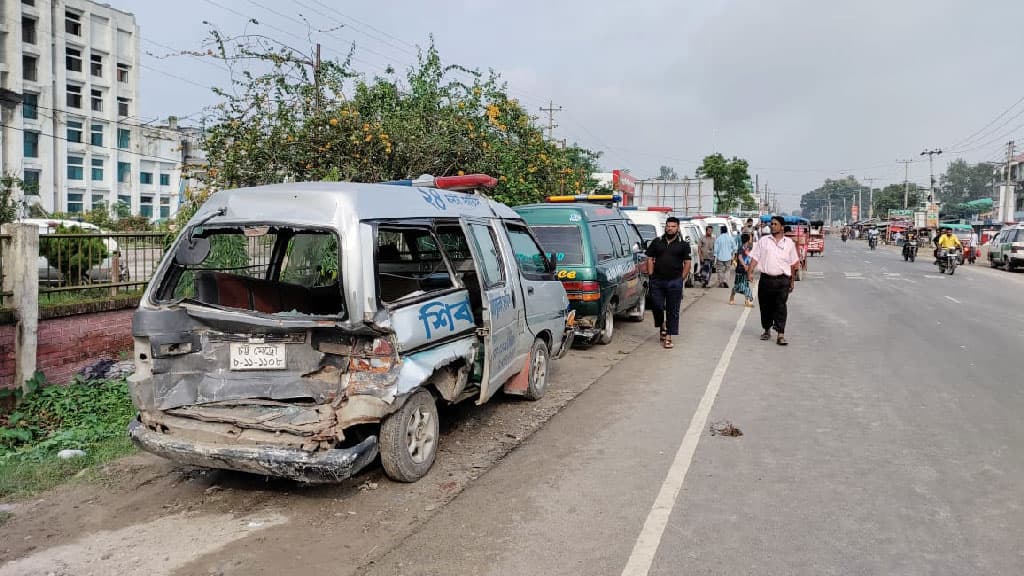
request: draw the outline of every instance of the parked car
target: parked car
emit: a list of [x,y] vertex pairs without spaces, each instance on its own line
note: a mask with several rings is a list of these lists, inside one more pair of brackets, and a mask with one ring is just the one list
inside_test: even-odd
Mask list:
[[990,243],[988,253],[988,258],[992,267],[1005,267],[1007,271],[1012,271],[1018,267],[1024,266],[1024,224],[1016,224],[1002,229]]
[[182,463],[286,477],[316,484],[345,479],[380,456],[385,473],[396,481],[413,482],[427,473],[434,460],[439,440],[437,402],[487,401],[499,390],[537,400],[546,392],[550,358],[560,357],[570,347],[572,316],[564,288],[525,222],[513,210],[474,191],[477,186],[495,186],[495,178],[475,175],[380,184],[338,183],[292,183],[218,192],[195,214],[158,267],[133,318],[136,372],[128,381],[132,399],[139,411],[128,432],[140,448]]
[[[114,282],[112,275],[114,268],[112,256],[107,256],[100,262],[94,265],[82,274],[84,279],[87,283],[110,283]],[[128,267],[123,257],[118,258],[118,266],[119,274],[116,282],[128,282],[131,280]]]
[[64,274],[50,264],[45,256],[39,256],[37,260],[38,264],[38,283],[40,287],[47,287],[52,288],[64,286],[66,281]]
[[[39,227],[39,236],[50,234],[55,234],[60,227],[68,228],[77,227],[81,233],[87,233],[108,234],[108,232],[89,222],[64,219],[40,218],[26,218],[18,220],[18,223],[27,224],[33,224]],[[113,253],[119,250],[119,246],[116,240],[111,237],[106,237],[102,240],[108,253]]]
[[642,240],[635,226],[620,210],[607,203],[598,204],[586,201],[567,203],[559,202],[519,206],[515,209],[530,226],[544,248],[557,264],[557,277],[563,282],[575,314],[575,334],[580,341],[607,344],[613,340],[615,316],[622,314],[635,321],[641,321],[644,317],[649,280],[638,265],[645,259]]

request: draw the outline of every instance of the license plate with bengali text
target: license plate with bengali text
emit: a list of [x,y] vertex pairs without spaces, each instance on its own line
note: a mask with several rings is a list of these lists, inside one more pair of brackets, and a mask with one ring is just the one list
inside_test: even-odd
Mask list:
[[280,343],[230,343],[230,370],[281,370],[286,369],[286,360],[285,345]]

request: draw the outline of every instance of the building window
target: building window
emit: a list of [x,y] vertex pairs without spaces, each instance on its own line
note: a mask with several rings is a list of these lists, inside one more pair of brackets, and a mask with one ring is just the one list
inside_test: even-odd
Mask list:
[[39,187],[39,183],[41,172],[38,170],[31,170],[27,169],[24,171],[23,182],[23,191],[28,195],[38,195]]
[[118,112],[118,116],[125,117],[129,116],[129,105],[130,99],[122,97],[117,97]]
[[70,180],[84,180],[84,169],[83,167],[84,161],[83,157],[77,156],[67,156],[67,178]]
[[69,108],[82,108],[82,88],[83,87],[69,84],[67,85],[66,104]]
[[102,55],[96,54],[91,54],[91,63],[90,65],[91,75],[97,77],[102,77],[103,63],[103,59]]
[[93,158],[91,161],[91,180],[96,181],[103,181],[104,177],[104,160],[100,158]]
[[77,72],[82,72],[82,59],[81,50],[69,47],[66,50],[66,70]]
[[140,172],[140,183],[149,185],[153,183],[153,177],[152,179],[153,174],[150,172]]
[[67,195],[67,211],[70,213],[81,213],[83,210],[83,193],[69,193]]
[[80,121],[73,121],[69,120],[67,123],[67,138],[68,142],[81,143],[83,134],[83,123]]
[[22,59],[23,75],[23,79],[34,82],[37,81],[38,74],[37,73],[37,58],[33,56],[23,55]]
[[131,203],[131,196],[125,195],[117,195],[117,203],[126,206],[130,211]]
[[38,158],[39,154],[39,132],[30,131],[23,132],[24,139],[23,156],[29,158]]
[[81,23],[79,14],[69,11],[65,11],[65,32],[72,35],[81,36]]
[[23,118],[28,119],[38,119],[38,95],[30,93],[23,93]]
[[90,141],[91,145],[98,146],[103,146],[104,125],[100,124],[91,124],[91,137]]
[[22,4],[24,4],[30,6],[35,6],[35,1],[33,0],[22,0]]
[[170,186],[170,175],[168,174],[160,174],[159,177],[159,182],[160,186]]
[[98,211],[107,211],[107,204],[105,196],[101,194],[93,194],[91,197],[92,209]]
[[28,17],[22,17],[22,38],[24,43],[29,44],[36,44],[36,20]]
[[118,162],[117,166],[118,178],[118,182],[123,183],[130,183],[131,169],[130,163],[124,162]]
[[152,218],[153,214],[153,196],[142,196],[140,199],[140,215],[148,218]]
[[91,92],[91,110],[98,112],[103,112],[103,105],[102,90],[92,89]]
[[117,80],[122,83],[128,83],[129,79],[129,68],[130,70],[129,64],[119,63],[117,65]]
[[117,131],[117,142],[118,148],[123,149],[128,149],[130,146],[130,129],[118,128]]
[[170,212],[170,197],[162,197],[160,200],[160,218],[169,218]]

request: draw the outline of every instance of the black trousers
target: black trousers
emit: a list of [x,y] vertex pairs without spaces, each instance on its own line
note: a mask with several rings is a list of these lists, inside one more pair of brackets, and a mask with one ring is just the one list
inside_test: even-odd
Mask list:
[[773,276],[761,274],[758,286],[758,296],[762,329],[766,332],[773,327],[778,333],[785,333],[785,328],[787,317],[787,304],[789,293],[790,277],[785,275]]

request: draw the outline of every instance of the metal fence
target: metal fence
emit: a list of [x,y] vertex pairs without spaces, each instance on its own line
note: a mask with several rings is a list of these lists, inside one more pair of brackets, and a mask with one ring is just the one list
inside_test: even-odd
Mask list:
[[0,234],[0,310],[12,307],[12,299],[13,293],[5,290],[6,276],[8,273],[7,266],[5,266],[4,255],[7,251],[11,240],[11,236]]
[[142,291],[154,273],[164,254],[169,239],[166,233],[142,232],[104,233],[43,234],[39,236],[39,254],[38,261],[40,305],[55,304]]

